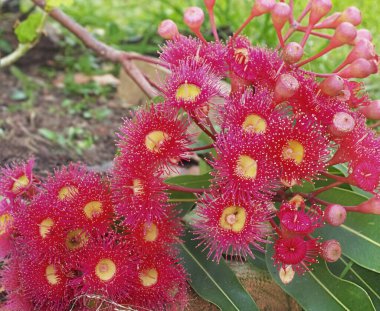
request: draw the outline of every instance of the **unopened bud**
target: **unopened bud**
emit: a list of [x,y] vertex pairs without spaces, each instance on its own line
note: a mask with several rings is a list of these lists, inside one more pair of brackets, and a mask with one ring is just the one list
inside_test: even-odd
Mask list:
[[271,12],[271,16],[274,27],[278,29],[279,30],[281,30],[285,24],[289,19],[291,15],[291,9],[289,5],[283,2],[280,2],[276,3]]
[[204,13],[202,9],[198,7],[190,7],[186,9],[184,15],[184,21],[187,26],[191,29],[199,29],[203,23],[204,21]]
[[335,262],[341,257],[342,251],[340,243],[336,240],[326,240],[322,245],[322,249],[321,247],[322,253],[323,254],[321,254],[325,261],[330,262]]
[[348,44],[353,42],[355,40],[357,33],[355,26],[348,22],[344,22],[337,26],[337,27],[333,36],[332,41],[334,41],[340,45]]
[[204,0],[204,1],[206,8],[210,10],[213,9],[213,8],[215,4],[216,0]]
[[380,120],[380,100],[372,100],[367,106],[363,106],[359,108],[359,110],[366,118],[376,120]]
[[324,212],[324,221],[329,224],[333,226],[339,226],[344,223],[346,219],[347,213],[346,209],[341,205],[337,204],[331,204],[333,205],[328,205]]
[[358,30],[357,31],[357,35],[354,41],[354,45],[355,44],[360,41],[360,40],[365,39],[371,42],[372,42],[373,38],[371,32],[369,30],[365,29],[360,29]]
[[251,15],[252,16],[259,16],[270,12],[273,8],[276,3],[276,1],[274,0],[256,0],[252,8]]
[[314,25],[320,21],[320,19],[327,15],[330,10],[331,10],[332,6],[331,0],[312,0],[311,9],[309,19],[309,23],[310,25]]
[[360,24],[362,20],[361,11],[357,8],[353,6],[352,6],[345,9],[340,16],[337,21],[340,23],[344,22],[348,22],[355,26],[356,26]]
[[282,56],[284,61],[289,64],[293,64],[297,62],[302,58],[304,51],[302,47],[299,43],[295,42],[289,42],[285,47],[283,51],[283,56]]
[[341,136],[352,131],[354,129],[355,125],[355,121],[353,117],[349,114],[345,112],[338,112],[333,116],[333,121],[330,127],[330,130],[332,134],[337,136]]
[[274,98],[276,102],[280,102],[285,100],[291,97],[296,93],[299,88],[299,83],[296,78],[289,74],[283,74],[278,77],[275,88],[274,97]]
[[346,59],[346,63],[348,64],[359,58],[363,58],[368,60],[373,59],[377,56],[376,55],[375,49],[373,43],[366,39],[361,39],[361,40],[357,42],[349,54]]
[[279,271],[279,277],[283,284],[289,284],[293,279],[295,275],[295,271],[293,270],[291,265],[287,265],[285,269],[281,267],[281,268]]
[[344,81],[340,76],[336,75],[332,75],[324,80],[320,85],[320,90],[321,88],[322,92],[330,96],[336,96],[340,94],[344,88]]
[[170,20],[171,19],[166,19],[161,22],[158,28],[158,34],[163,38],[169,40],[171,40],[178,36],[179,34],[177,26],[174,21]]
[[377,66],[365,59],[361,58],[359,58],[338,73],[340,77],[348,79],[353,78],[364,78],[376,72]]
[[379,198],[375,196],[360,204],[356,207],[357,211],[357,212],[369,214],[373,214],[380,215],[380,198]]

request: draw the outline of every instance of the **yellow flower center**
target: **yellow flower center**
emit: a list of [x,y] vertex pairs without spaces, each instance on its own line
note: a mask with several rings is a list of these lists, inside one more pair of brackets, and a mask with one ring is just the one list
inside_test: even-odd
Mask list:
[[12,223],[13,219],[13,217],[9,214],[5,213],[0,216],[0,236],[4,234],[6,231],[8,226]]
[[45,276],[47,280],[50,285],[54,285],[58,284],[60,280],[58,275],[57,275],[55,266],[53,265],[48,265],[46,268],[45,272]]
[[143,192],[143,186],[141,180],[137,179],[135,179],[133,180],[133,184],[132,186],[134,195],[138,196],[139,195],[143,194],[144,190]]
[[102,203],[99,201],[91,201],[84,206],[84,212],[87,218],[91,219],[96,216],[102,213],[103,211],[102,207]]
[[246,212],[244,208],[243,207],[235,206],[229,206],[224,209],[219,222],[220,226],[224,229],[233,231],[234,232],[241,232],[243,229],[245,225],[246,219]]
[[17,193],[28,185],[30,181],[26,175],[22,175],[22,176],[15,180],[15,182],[13,184],[12,189],[11,189],[13,193]]
[[301,143],[295,140],[291,140],[284,146],[282,154],[283,159],[288,160],[293,160],[297,165],[301,164],[302,161],[304,157],[304,148]]
[[40,223],[39,227],[39,231],[40,235],[43,239],[46,238],[46,237],[50,231],[52,226],[54,225],[54,221],[50,218],[46,218]]
[[239,64],[247,64],[249,60],[249,56],[248,49],[244,48],[236,48],[238,49],[234,49],[234,55],[235,61]]
[[258,115],[256,114],[249,114],[245,119],[242,125],[242,126],[244,130],[245,131],[249,133],[256,133],[260,134],[265,132],[267,127],[267,124],[265,120]]
[[257,172],[257,162],[249,156],[245,155],[240,155],[237,161],[237,163],[235,169],[235,173],[239,176],[245,179],[250,179],[254,180],[256,178]]
[[65,243],[66,247],[70,250],[74,250],[83,247],[87,242],[89,237],[88,236],[82,229],[76,229],[68,232]]
[[148,150],[155,153],[159,153],[160,151],[160,149],[165,140],[168,139],[168,136],[165,132],[161,131],[151,131],[145,138],[145,145]]
[[176,99],[179,100],[183,100],[191,102],[195,100],[199,95],[201,93],[201,89],[196,85],[187,83],[187,80],[185,83],[180,85],[177,90],[176,95]]
[[144,226],[144,240],[148,242],[153,242],[157,240],[158,236],[158,230],[157,225],[156,225],[153,223],[145,223]]
[[95,273],[97,277],[101,280],[106,282],[111,280],[114,276],[116,273],[116,266],[114,262],[110,259],[100,259],[98,263],[95,268]]
[[61,188],[58,193],[58,198],[60,201],[73,199],[74,198],[77,193],[78,195],[78,189],[74,186],[65,186]]
[[149,287],[152,286],[157,283],[158,279],[158,272],[156,269],[152,268],[150,269],[146,269],[141,272],[140,272],[139,276],[141,284],[145,287]]

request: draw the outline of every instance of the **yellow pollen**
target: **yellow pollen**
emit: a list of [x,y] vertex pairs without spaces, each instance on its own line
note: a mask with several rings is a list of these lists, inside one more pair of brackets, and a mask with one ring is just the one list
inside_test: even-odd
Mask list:
[[58,199],[61,201],[65,200],[69,200],[75,197],[76,194],[78,194],[78,189],[74,186],[65,186],[61,188],[58,193]]
[[238,48],[234,50],[234,54],[235,60],[238,64],[247,64],[249,59],[248,49],[244,48]]
[[13,221],[13,217],[9,214],[5,213],[0,216],[0,236],[4,234],[6,232],[7,228]]
[[237,164],[235,168],[235,173],[239,176],[245,179],[250,179],[254,180],[256,178],[257,172],[257,162],[249,156],[245,155],[240,155],[237,161]]
[[246,219],[246,212],[244,208],[237,206],[229,206],[224,209],[219,222],[220,226],[224,229],[233,231],[234,232],[241,232],[243,229],[245,225]]
[[301,164],[302,161],[304,157],[304,148],[301,143],[295,140],[291,140],[289,141],[288,141],[287,145],[284,146],[282,154],[283,159],[288,160],[293,160],[297,165]]
[[84,206],[84,212],[87,218],[91,219],[100,214],[103,212],[102,205],[103,204],[99,201],[91,201]]
[[87,242],[89,237],[88,236],[82,229],[76,229],[68,232],[65,243],[66,247],[70,250],[74,250],[83,247]]
[[133,182],[133,187],[132,185],[134,194],[135,196],[143,194],[143,188],[141,180],[137,179],[134,179]]
[[255,114],[251,114],[247,116],[242,125],[244,131],[251,133],[259,133],[257,134],[265,133],[267,126],[265,119],[261,118],[259,115]]
[[161,131],[151,131],[145,138],[145,145],[148,150],[155,153],[159,153],[160,151],[160,149],[165,140],[168,139],[168,136],[165,132]]
[[155,223],[148,224],[150,223],[145,223],[144,226],[144,240],[148,242],[153,242],[157,240],[158,236],[158,230],[157,225],[153,224]]
[[45,272],[45,276],[47,280],[50,285],[54,285],[58,284],[60,280],[58,275],[57,275],[55,266],[53,265],[48,265],[46,268]]
[[40,236],[44,239],[48,235],[50,231],[52,226],[54,225],[54,221],[50,218],[46,218],[41,222],[39,226],[39,230]]
[[191,102],[195,100],[199,95],[201,92],[201,88],[194,84],[190,84],[186,81],[185,83],[180,85],[177,90],[176,95],[176,99],[179,100],[183,100]]
[[27,186],[28,186],[29,182],[30,182],[27,176],[26,175],[22,175],[22,176],[15,180],[15,182],[13,184],[12,189],[11,189],[13,193],[17,193],[18,192]]
[[141,272],[140,272],[139,276],[141,284],[145,287],[149,287],[152,286],[157,283],[158,279],[158,273],[156,269],[152,268],[150,269],[146,269]]
[[97,277],[101,280],[106,282],[111,280],[114,276],[116,273],[116,266],[114,262],[110,259],[100,259],[98,263],[95,268],[95,273]]

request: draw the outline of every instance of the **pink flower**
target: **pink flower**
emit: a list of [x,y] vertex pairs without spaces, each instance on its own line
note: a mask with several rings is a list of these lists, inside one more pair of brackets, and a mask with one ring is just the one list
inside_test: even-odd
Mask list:
[[264,224],[270,217],[270,212],[268,207],[265,202],[252,201],[250,202],[239,199],[227,192],[223,194],[214,191],[211,195],[207,195],[201,198],[198,204],[198,213],[199,219],[194,223],[195,233],[202,246],[208,250],[208,256],[219,262],[223,254],[227,256],[236,256],[242,258],[249,256],[255,258],[250,248],[252,246],[259,250],[263,250],[262,243],[266,243],[266,238],[269,232],[268,226]]

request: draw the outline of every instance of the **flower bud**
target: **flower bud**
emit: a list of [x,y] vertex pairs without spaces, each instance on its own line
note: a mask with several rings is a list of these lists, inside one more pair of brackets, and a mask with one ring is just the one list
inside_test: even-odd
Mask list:
[[291,97],[296,93],[299,88],[299,83],[296,78],[289,74],[283,74],[278,77],[275,88],[274,97],[274,98],[276,102],[280,102],[285,100]]
[[345,112],[338,112],[333,116],[333,121],[330,127],[330,131],[333,135],[337,136],[341,136],[352,131],[354,129],[355,125],[355,121],[353,117],[349,114]]
[[363,39],[367,39],[368,41],[372,42],[373,38],[372,39],[372,35],[370,31],[366,29],[361,29],[357,30],[357,36],[354,41],[354,45],[355,44],[359,41]]
[[368,60],[372,59],[376,57],[376,54],[375,49],[373,43],[366,39],[361,39],[361,40],[357,42],[347,57],[345,62],[348,64],[359,58],[363,58]]
[[322,17],[323,17],[331,10],[332,6],[331,0],[312,0],[311,9],[309,19],[309,23],[310,25],[314,25],[319,22]]
[[359,110],[366,118],[376,120],[380,120],[380,100],[372,100],[367,106],[363,106],[359,108]]
[[204,14],[202,9],[198,7],[190,7],[186,9],[184,15],[184,21],[187,26],[191,29],[200,29],[200,28],[204,21]]
[[344,81],[340,76],[336,75],[332,75],[324,80],[320,85],[320,90],[321,88],[322,92],[330,96],[336,96],[340,94],[344,88]]
[[360,204],[356,207],[357,211],[357,212],[380,215],[380,198],[379,198],[375,196]]
[[283,2],[279,2],[277,3],[276,3],[271,12],[271,16],[273,24],[276,29],[281,30],[285,24],[289,19],[291,15],[291,9],[289,5]]
[[215,4],[216,0],[204,0],[205,5],[208,10],[214,9],[213,8]]
[[355,40],[357,33],[355,26],[348,22],[344,22],[337,26],[337,27],[333,36],[332,41],[334,41],[340,45],[348,44],[353,42]]
[[325,261],[330,262],[336,262],[341,256],[342,251],[340,243],[336,240],[326,240],[322,245],[321,250],[321,254]]
[[251,15],[252,16],[259,16],[270,12],[273,8],[276,3],[276,1],[274,0],[256,0],[252,8]]
[[279,277],[283,284],[289,284],[293,279],[295,275],[295,271],[293,269],[291,265],[287,265],[285,269],[282,266],[281,269],[279,271]]
[[337,22],[341,23],[344,22],[348,22],[355,26],[359,25],[360,24],[362,20],[361,11],[357,8],[353,6],[352,6],[345,9],[337,20]]
[[359,58],[338,73],[340,77],[348,79],[353,78],[364,78],[376,72],[377,66],[369,61],[365,59],[361,58]]
[[329,224],[333,226],[339,226],[344,223],[346,219],[347,213],[346,209],[341,205],[337,204],[331,204],[333,205],[328,205],[324,212],[324,221]]
[[171,40],[178,36],[179,34],[177,26],[174,21],[170,20],[171,19],[166,19],[161,22],[158,28],[158,34],[163,38],[169,40]]
[[283,51],[283,56],[282,56],[284,61],[289,64],[293,64],[297,62],[302,58],[304,50],[300,44],[296,42],[289,42],[285,47]]

